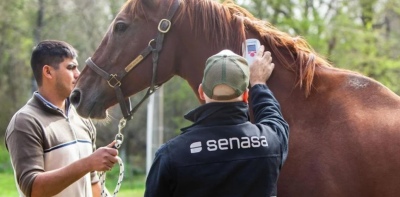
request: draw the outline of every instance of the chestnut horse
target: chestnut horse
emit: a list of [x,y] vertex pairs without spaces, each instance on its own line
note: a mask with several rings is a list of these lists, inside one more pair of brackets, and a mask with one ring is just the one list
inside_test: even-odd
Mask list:
[[[71,97],[72,102],[81,116],[93,118],[103,118],[107,116],[106,109],[150,86],[149,94],[153,92],[156,86],[162,84],[176,75],[186,79],[195,93],[201,81],[205,62],[208,57],[224,49],[229,49],[241,55],[241,43],[247,38],[257,38],[272,54],[276,68],[267,84],[281,104],[283,114],[290,126],[290,149],[288,158],[282,170],[278,185],[278,196],[336,197],[375,196],[396,197],[400,195],[400,121],[400,97],[376,81],[357,73],[332,67],[329,63],[310,48],[305,40],[280,31],[267,22],[255,18],[249,12],[232,2],[219,3],[212,0],[128,0],[110,26],[101,43],[83,70]],[[129,112],[125,116],[131,118]]]

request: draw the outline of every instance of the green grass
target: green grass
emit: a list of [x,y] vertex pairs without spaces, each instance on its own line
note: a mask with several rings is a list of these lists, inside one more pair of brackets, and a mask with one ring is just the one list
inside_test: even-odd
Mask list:
[[[11,197],[18,196],[18,194],[14,180],[13,172],[12,169],[8,153],[5,147],[1,144],[0,145],[0,197]],[[1,137],[0,141],[5,141]]]
[[0,173],[0,197],[11,197],[18,196],[18,194],[14,180],[14,178],[13,174],[7,173]]
[[[123,180],[119,193],[118,192],[117,197],[143,197],[144,195],[144,178],[145,177],[141,176],[140,177],[136,177],[136,179],[127,180]],[[0,197],[14,197],[18,196],[18,193],[15,185],[14,178],[13,174],[9,173],[0,173]],[[106,181],[106,186],[111,193],[112,193],[115,187],[116,182],[117,184],[117,179],[111,178],[107,178]]]
[[144,189],[142,190],[126,190],[120,191],[117,195],[117,197],[143,197],[144,195]]
[[[143,175],[134,175],[133,177],[128,175],[129,174],[125,174],[123,181],[122,181],[120,189],[118,194],[116,195],[119,197],[142,197],[144,196],[145,184],[145,176]],[[107,173],[106,180],[106,186],[109,192],[112,194],[118,181],[118,177],[119,171],[118,166],[117,168],[113,168],[113,170],[112,171]]]

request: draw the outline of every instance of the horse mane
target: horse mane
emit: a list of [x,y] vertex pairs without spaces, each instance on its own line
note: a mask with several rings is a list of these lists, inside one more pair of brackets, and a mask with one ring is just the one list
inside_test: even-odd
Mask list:
[[[316,67],[333,67],[325,58],[318,54],[313,49],[304,38],[297,36],[298,37],[293,37],[287,33],[281,31],[268,22],[259,19],[253,16],[250,12],[236,4],[231,0],[226,0],[222,5],[230,10],[230,14],[242,20],[246,30],[259,34],[262,40],[259,41],[262,43],[267,43],[275,56],[284,66],[296,73],[297,77],[297,85],[304,89],[306,97],[310,95]],[[293,60],[291,64],[287,58],[287,54]]]
[[[176,15],[177,22],[184,18],[189,20],[195,34],[201,34],[205,35],[206,39],[216,46],[222,46],[237,51],[241,51],[241,44],[246,38],[246,32],[251,32],[259,35],[261,39],[260,43],[267,43],[275,56],[274,57],[283,64],[286,68],[295,72],[297,79],[297,84],[300,88],[304,88],[306,98],[310,95],[316,67],[332,67],[332,65],[323,57],[317,53],[313,49],[303,37],[293,37],[287,33],[281,31],[268,22],[259,19],[255,17],[248,11],[244,8],[238,5],[231,0],[226,0],[222,4],[214,0],[180,0],[180,8]],[[129,6],[133,12],[143,12],[143,7],[140,0],[128,0],[124,7]],[[291,61],[287,59],[288,55],[291,59]]]

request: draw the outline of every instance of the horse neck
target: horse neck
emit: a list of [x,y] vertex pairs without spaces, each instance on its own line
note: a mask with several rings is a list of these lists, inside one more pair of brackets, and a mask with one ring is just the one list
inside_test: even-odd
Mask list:
[[199,86],[202,81],[203,72],[205,67],[205,63],[207,58],[207,55],[205,55],[205,50],[200,47],[194,47],[189,46],[187,47],[182,47],[182,52],[178,52],[181,54],[187,54],[180,58],[178,63],[176,64],[177,68],[176,71],[176,75],[177,75],[186,80],[201,103],[203,103],[203,101],[199,98],[198,91],[197,91]]
[[[305,91],[297,82],[298,78],[298,74],[297,74],[299,67],[298,63],[292,58],[289,51],[280,51],[284,56],[284,58],[288,65],[278,60],[277,56],[266,43],[262,43],[266,47],[265,51],[270,51],[272,56],[275,67],[273,72],[270,78],[267,82],[268,87],[269,87],[280,104],[282,113],[285,118],[289,123],[293,123],[304,117],[300,111],[306,111],[315,105],[318,100],[317,96],[314,94],[307,96]],[[325,82],[318,82],[314,87],[325,84]],[[304,110],[297,110],[301,108],[304,108]],[[317,73],[319,69],[316,69],[316,75]]]

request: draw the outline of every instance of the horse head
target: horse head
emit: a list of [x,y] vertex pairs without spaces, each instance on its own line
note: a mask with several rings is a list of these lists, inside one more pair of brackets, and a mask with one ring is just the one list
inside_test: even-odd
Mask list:
[[[162,1],[155,0],[137,1],[132,0],[127,2],[112,22],[99,46],[91,58],[86,61],[88,66],[84,68],[79,79],[76,87],[71,96],[71,102],[77,107],[77,111],[84,117],[97,118],[106,118],[106,109],[114,105],[119,101],[122,105],[126,104],[122,100],[150,86],[152,87],[151,94],[155,90],[157,86],[170,79],[174,74],[174,66],[176,63],[176,50],[174,49],[179,39],[176,34],[172,33],[175,25],[170,22],[175,13],[178,8],[178,1],[169,3]],[[169,38],[163,43],[164,36]]]
[[[244,36],[239,38],[233,25],[229,24],[222,25],[222,33],[218,37],[214,37],[216,31],[221,32],[221,26],[220,21],[214,19],[220,17],[228,17],[223,15],[205,14],[192,8],[197,7],[204,10],[208,5],[221,7],[220,5],[211,1],[205,1],[201,2],[193,1],[184,2],[179,0],[166,1],[158,0],[129,0],[124,5],[109,27],[101,43],[94,53],[86,62],[88,66],[84,68],[74,90],[71,95],[71,102],[76,106],[78,113],[84,117],[97,118],[103,118],[107,116],[106,109],[118,103],[126,105],[125,99],[146,88],[151,87],[145,97],[155,91],[156,87],[167,81],[176,74],[186,79],[190,78],[190,84],[193,90],[196,90],[201,80],[201,75],[193,75],[192,72],[202,73],[205,60],[213,54],[224,48],[231,49],[240,54],[240,43],[244,40]],[[212,28],[207,35],[202,34],[201,28]],[[125,116],[130,116],[126,109],[122,109]],[[202,23],[195,24],[200,17]],[[193,6],[198,3],[203,5]],[[236,42],[228,42],[232,39]]]

